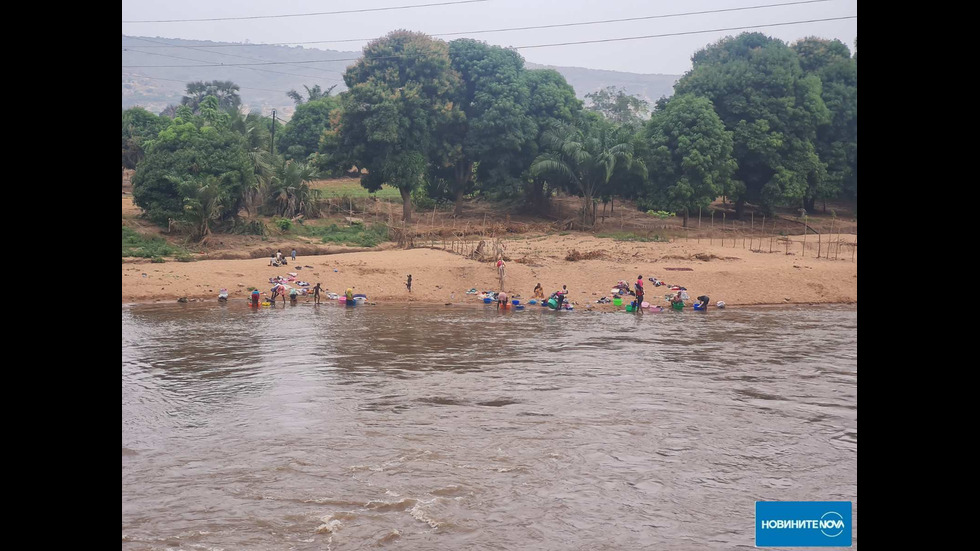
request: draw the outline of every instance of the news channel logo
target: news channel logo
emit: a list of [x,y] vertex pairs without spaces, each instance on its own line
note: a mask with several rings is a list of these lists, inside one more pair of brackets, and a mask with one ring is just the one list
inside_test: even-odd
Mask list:
[[756,501],[756,547],[852,547],[852,502],[848,501]]

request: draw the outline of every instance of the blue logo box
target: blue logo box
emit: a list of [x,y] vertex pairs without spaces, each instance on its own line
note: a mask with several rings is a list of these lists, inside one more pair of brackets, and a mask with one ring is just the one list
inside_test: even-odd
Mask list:
[[756,501],[756,547],[850,547],[852,543],[852,501]]

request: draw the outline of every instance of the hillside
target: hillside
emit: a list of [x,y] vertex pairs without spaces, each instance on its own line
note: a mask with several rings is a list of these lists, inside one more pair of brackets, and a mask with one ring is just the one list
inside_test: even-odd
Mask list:
[[[150,37],[122,36],[122,109],[141,106],[157,114],[170,104],[179,104],[188,82],[217,80],[234,82],[239,85],[243,106],[267,115],[275,108],[278,117],[288,121],[296,105],[286,94],[292,89],[305,94],[304,86],[319,85],[323,90],[335,85],[334,93],[346,89],[341,77],[347,66],[360,56],[361,52],[325,50],[300,47],[256,45]],[[552,68],[561,73],[581,98],[591,92],[610,86],[621,88],[652,103],[663,96],[669,96],[680,75],[641,74],[570,67],[555,67],[526,63],[529,69]],[[290,65],[250,66],[213,66],[217,64],[254,63],[263,61],[290,62]],[[191,64],[199,60],[204,67],[174,67]]]

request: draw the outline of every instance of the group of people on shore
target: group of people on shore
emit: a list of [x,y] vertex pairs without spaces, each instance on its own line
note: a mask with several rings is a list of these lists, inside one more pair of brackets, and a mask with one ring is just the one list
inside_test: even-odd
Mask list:
[[[638,275],[633,289],[630,289],[628,283],[621,280],[614,290],[614,294],[635,296],[635,300],[630,304],[632,311],[637,312],[641,311],[644,304],[645,295],[643,275]],[[679,310],[685,306],[685,300],[689,300],[686,288],[678,286],[675,286],[671,289],[675,291],[672,295],[668,295],[666,299],[672,308]],[[706,295],[698,296],[694,305],[696,310],[706,310],[711,298]],[[656,278],[650,277],[650,281],[656,286],[667,285]]]

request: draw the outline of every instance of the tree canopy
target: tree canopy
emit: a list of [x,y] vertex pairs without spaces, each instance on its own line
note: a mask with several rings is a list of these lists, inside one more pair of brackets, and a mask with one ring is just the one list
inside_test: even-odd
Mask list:
[[767,209],[781,202],[800,203],[819,186],[826,173],[825,164],[820,161],[814,143],[818,127],[828,122],[831,116],[821,97],[820,78],[804,74],[795,51],[781,41],[758,33],[744,33],[736,37],[727,37],[696,53],[692,58],[693,68],[675,84],[675,95],[690,94],[709,98],[726,128],[734,134],[734,153],[738,166],[736,178],[746,185],[735,195],[737,216],[741,214],[745,201],[755,201]]
[[731,179],[737,167],[732,155],[734,146],[732,132],[728,131],[707,98],[690,95],[679,95],[673,97],[653,115],[642,133],[648,147],[645,156],[650,178],[645,195],[646,202],[659,210],[684,212],[684,225],[687,226],[687,213],[691,210],[707,206],[723,193],[733,191]]
[[358,167],[368,170],[361,177],[361,184],[370,191],[376,191],[386,184],[399,188],[403,201],[403,221],[411,222],[411,192],[423,184],[434,166],[447,166],[451,155],[440,138],[451,124],[458,122],[461,112],[453,107],[461,82],[458,74],[451,69],[448,44],[421,33],[399,30],[366,44],[362,57],[346,70],[344,78],[349,90],[342,95],[342,110],[336,143]]

